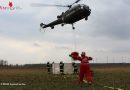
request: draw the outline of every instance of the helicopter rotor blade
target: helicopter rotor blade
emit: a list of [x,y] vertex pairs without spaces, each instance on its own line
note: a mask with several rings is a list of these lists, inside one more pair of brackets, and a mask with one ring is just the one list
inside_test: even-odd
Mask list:
[[34,3],[29,4],[33,7],[67,7],[69,6],[59,5],[47,4]]
[[29,4],[33,7],[67,7],[72,8],[70,7],[77,3],[81,1],[82,0],[76,0],[75,2],[69,5],[59,5],[51,4],[47,4],[35,3],[34,3]]
[[76,0],[75,2],[71,4],[71,6],[75,4],[76,3],[80,2],[82,0]]

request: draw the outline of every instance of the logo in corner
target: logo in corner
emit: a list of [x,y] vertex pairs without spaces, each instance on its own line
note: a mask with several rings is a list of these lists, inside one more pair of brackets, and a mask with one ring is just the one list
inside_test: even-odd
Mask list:
[[9,7],[12,7],[13,5],[13,3],[9,1]]
[[[10,1],[6,4],[5,2],[5,5],[1,5],[1,2],[0,5],[0,9],[1,11],[10,10],[18,10],[23,9],[19,6],[15,6],[12,1]],[[4,1],[3,0],[3,2],[4,2]],[[6,7],[6,5],[7,5],[7,6]]]

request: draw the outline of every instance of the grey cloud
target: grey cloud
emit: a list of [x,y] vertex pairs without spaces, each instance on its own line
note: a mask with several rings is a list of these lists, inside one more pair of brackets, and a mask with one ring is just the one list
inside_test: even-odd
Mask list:
[[99,49],[93,51],[97,52],[108,53],[130,53],[130,49],[128,48],[112,48],[107,50]]
[[[96,37],[104,37],[116,39],[130,39],[130,13],[129,14],[130,7],[127,7],[125,3],[119,3],[119,4],[118,6],[118,1],[116,5],[112,4],[113,5],[107,5],[105,8],[104,6],[105,10],[100,10],[96,9],[96,6],[94,11],[93,9],[92,12],[92,13],[90,17],[91,21],[90,20],[88,25],[90,25],[89,28],[91,32],[92,38],[93,36]],[[117,1],[113,1],[113,3],[115,2]],[[86,29],[88,27],[87,25]]]
[[[124,54],[128,53],[128,55],[130,51],[128,46],[124,44],[128,44],[128,43],[130,39],[130,12],[129,14],[130,9],[129,4],[130,6],[130,0],[107,0],[93,1],[91,0],[87,1],[83,0],[88,6],[89,4],[92,11],[92,12],[88,19],[88,21],[82,20],[78,22],[77,21],[75,25],[76,29],[76,35],[77,47],[82,50],[82,49],[87,48],[91,50],[96,54],[100,52],[102,52],[106,54],[114,52],[120,55],[121,52],[124,52]],[[63,51],[63,52],[59,54],[65,54],[65,50],[67,51],[71,49],[72,46],[73,48],[74,42],[74,38],[72,29],[71,25],[66,25],[63,27],[59,26],[61,25],[56,26],[54,30],[49,29],[44,33],[39,32],[39,24],[43,21],[44,23],[49,22],[50,22],[55,19],[58,14],[61,14],[62,10],[65,11],[62,9],[56,8],[54,14],[48,15],[50,14],[44,15],[45,10],[44,12],[45,8],[41,13],[38,7],[39,13],[35,9],[33,13],[26,13],[25,11],[29,12],[29,10],[33,10],[33,8],[31,8],[26,10],[20,11],[24,14],[14,13],[10,15],[9,14],[11,13],[4,13],[6,14],[1,13],[0,18],[1,27],[0,32],[0,36],[2,37],[7,36],[7,37],[12,39],[13,38],[18,40],[19,41],[24,41],[29,43],[29,45],[36,47],[44,47],[44,43],[51,43],[55,46],[49,52],[55,53],[55,50]],[[29,56],[30,60],[33,57]],[[69,0],[64,1],[67,3],[68,1]],[[115,42],[117,41],[121,42],[119,43]],[[7,52],[5,52],[5,55],[7,55]],[[58,1],[61,2],[61,0],[56,0]],[[126,40],[128,41],[124,42],[122,42]],[[99,57],[101,56],[103,55],[99,55]]]
[[41,47],[41,44],[37,42],[35,42],[34,41],[33,46],[37,47]]
[[121,49],[116,49],[112,50],[112,52],[121,53],[130,53],[130,49],[128,48],[125,48]]
[[56,49],[65,50],[71,50],[72,48],[65,46],[58,46],[60,47],[55,47]]

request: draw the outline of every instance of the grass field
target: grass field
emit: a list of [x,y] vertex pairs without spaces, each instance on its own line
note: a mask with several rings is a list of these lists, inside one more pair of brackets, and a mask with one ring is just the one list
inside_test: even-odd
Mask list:
[[[9,68],[4,69],[0,69],[0,90],[120,90],[115,88],[122,88],[124,90],[130,90],[130,66],[128,67],[107,67],[103,68],[93,67],[94,75],[94,85],[90,87],[86,86],[88,85],[84,83],[82,87],[79,87],[78,82],[77,84],[78,79],[78,75],[56,75],[48,74],[46,70],[44,69],[9,69]],[[111,87],[116,87],[114,88],[116,89],[108,89]],[[8,85],[9,84],[11,85]],[[20,85],[21,84],[23,85]]]

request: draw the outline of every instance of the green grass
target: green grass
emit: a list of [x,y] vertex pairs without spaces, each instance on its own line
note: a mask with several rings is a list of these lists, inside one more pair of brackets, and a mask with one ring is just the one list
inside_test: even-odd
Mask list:
[[122,88],[125,90],[130,90],[130,67],[125,68],[117,67],[115,68],[93,68],[94,74],[94,85],[90,87],[86,86],[88,85],[84,83],[82,87],[79,87],[78,82],[78,75],[56,75],[48,74],[46,70],[44,69],[0,69],[0,83],[23,83],[27,85],[23,86],[25,85],[22,86],[18,85],[17,86],[9,85],[6,86],[0,85],[0,90],[112,90],[106,87],[102,87],[104,86],[108,86],[113,87]]

